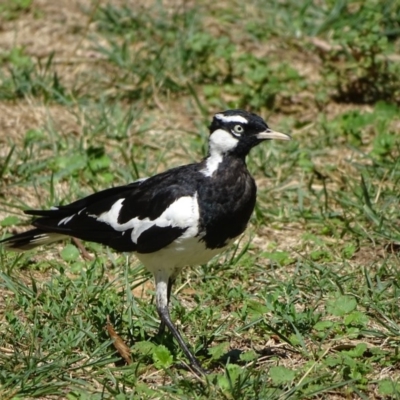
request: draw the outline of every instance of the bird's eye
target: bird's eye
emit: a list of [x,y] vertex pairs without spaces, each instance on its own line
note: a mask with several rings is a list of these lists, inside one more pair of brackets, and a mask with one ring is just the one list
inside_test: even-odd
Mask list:
[[241,125],[235,125],[233,129],[234,133],[240,134],[243,133],[244,129]]

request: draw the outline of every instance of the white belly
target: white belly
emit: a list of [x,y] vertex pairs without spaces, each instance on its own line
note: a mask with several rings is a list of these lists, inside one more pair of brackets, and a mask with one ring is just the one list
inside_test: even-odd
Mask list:
[[176,276],[184,266],[192,266],[204,264],[216,255],[224,251],[228,247],[230,243],[226,246],[222,248],[212,249],[206,249],[204,242],[200,241],[196,238],[190,237],[192,238],[182,238],[172,243],[166,247],[154,253],[141,254],[135,253],[135,254],[148,270],[154,274],[155,274],[159,271],[164,271],[169,275]]

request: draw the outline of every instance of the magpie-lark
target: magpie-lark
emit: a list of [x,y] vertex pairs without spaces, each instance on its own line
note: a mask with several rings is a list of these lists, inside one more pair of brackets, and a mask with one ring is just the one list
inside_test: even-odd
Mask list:
[[151,177],[138,180],[130,184],[101,191],[67,205],[56,207],[49,210],[26,210],[26,214],[40,217],[31,222],[36,228],[0,241],[9,249],[26,250],[63,239],[69,236],[103,244],[122,252],[134,252],[147,269],[154,274],[156,289],[156,307],[161,320],[160,333],[168,327],[197,373],[205,372],[184,341],[181,335],[171,320],[168,308],[173,282],[183,267],[203,264],[228,247],[245,229],[255,205],[256,197],[256,185],[246,166],[245,158],[251,149],[263,141],[271,139],[290,140],[290,136],[271,130],[262,118],[257,115],[241,110],[229,110],[214,115],[210,128],[208,156],[202,162],[177,167]]

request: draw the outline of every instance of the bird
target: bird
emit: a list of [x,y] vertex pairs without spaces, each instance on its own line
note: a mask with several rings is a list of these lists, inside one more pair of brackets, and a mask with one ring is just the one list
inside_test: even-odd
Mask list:
[[201,376],[207,372],[192,352],[170,318],[169,307],[172,287],[182,268],[205,264],[212,258],[226,249],[245,231],[255,206],[257,188],[254,180],[247,168],[246,157],[252,148],[267,140],[291,140],[290,135],[272,130],[260,115],[239,109],[232,109],[216,113],[209,127],[208,155],[199,162],[176,167],[147,178],[143,178],[126,185],[112,187],[92,194],[69,204],[53,207],[47,210],[24,210],[25,214],[35,217],[32,222],[33,229],[4,239],[0,242],[7,250],[28,250],[62,240],[69,237],[103,244],[119,252],[133,252],[143,265],[154,275],[156,308],[160,319],[159,334],[168,328],[186,356],[194,373]]

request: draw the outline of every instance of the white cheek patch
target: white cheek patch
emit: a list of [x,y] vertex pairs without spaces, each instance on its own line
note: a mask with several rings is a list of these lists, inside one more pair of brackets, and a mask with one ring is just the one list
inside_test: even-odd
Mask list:
[[221,155],[230,151],[234,149],[237,145],[239,140],[230,133],[222,129],[218,129],[211,134],[209,140],[210,156],[217,153]]
[[217,170],[219,165],[222,161],[224,154],[234,149],[237,145],[239,141],[239,138],[234,136],[230,133],[222,129],[218,129],[211,134],[209,140],[209,150],[210,154],[206,161],[206,167],[202,170],[200,172],[207,177],[211,177],[216,170]]
[[226,116],[222,114],[216,114],[215,117],[216,118],[226,123],[233,122],[244,123],[248,123],[248,120],[245,118],[239,115]]

